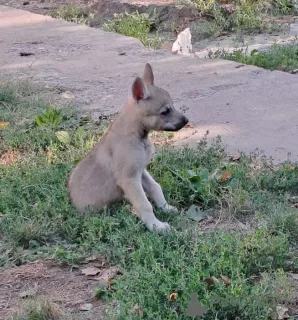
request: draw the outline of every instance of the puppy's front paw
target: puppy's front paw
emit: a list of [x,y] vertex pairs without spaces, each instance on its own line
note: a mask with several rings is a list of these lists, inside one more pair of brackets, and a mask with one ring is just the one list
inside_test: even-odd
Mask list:
[[167,213],[172,212],[173,212],[177,213],[178,211],[179,210],[175,207],[168,204],[167,204],[163,207],[163,211]]
[[169,224],[165,222],[162,222],[158,220],[155,221],[151,223],[148,223],[147,226],[150,231],[152,231],[156,230],[158,232],[163,233],[168,231],[172,229],[171,228]]

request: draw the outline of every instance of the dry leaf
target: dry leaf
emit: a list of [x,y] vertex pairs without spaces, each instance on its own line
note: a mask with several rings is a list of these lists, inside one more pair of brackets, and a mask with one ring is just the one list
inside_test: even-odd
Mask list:
[[229,180],[232,175],[232,171],[227,171],[229,172],[225,172],[225,173],[221,175],[220,180],[224,182],[225,181]]
[[119,269],[115,267],[113,267],[111,268],[102,270],[101,274],[98,277],[94,278],[94,279],[99,281],[102,285],[107,287],[110,283],[111,280],[119,273]]
[[99,268],[89,267],[86,268],[81,270],[82,274],[89,276],[94,276],[100,273],[102,271]]
[[237,154],[233,155],[228,156],[230,157],[230,161],[236,161],[240,159],[241,157],[241,155],[240,154]]
[[79,308],[80,311],[90,311],[92,309],[93,305],[90,303],[87,303],[80,305]]
[[203,281],[207,283],[208,286],[210,286],[214,284],[219,282],[219,281],[216,277],[212,276],[211,277],[205,278]]
[[227,287],[228,286],[231,284],[231,281],[228,277],[221,275],[221,278]]
[[137,315],[142,316],[143,316],[143,311],[138,305],[137,303],[133,308],[133,310]]
[[281,320],[285,319],[287,318],[287,314],[288,308],[284,306],[280,305],[277,305],[276,310],[276,311],[278,315],[278,319]]
[[176,293],[171,293],[169,296],[169,301],[173,301],[177,299],[178,294]]
[[0,122],[0,129],[7,127],[9,124],[9,122]]

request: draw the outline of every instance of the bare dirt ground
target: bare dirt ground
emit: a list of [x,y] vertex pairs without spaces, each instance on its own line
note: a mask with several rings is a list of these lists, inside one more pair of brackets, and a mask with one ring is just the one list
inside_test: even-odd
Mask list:
[[[101,301],[93,296],[98,283],[94,278],[83,274],[81,269],[91,267],[100,267],[103,273],[104,269],[102,262],[94,261],[80,266],[80,268],[60,267],[48,261],[37,261],[33,263],[11,268],[0,272],[0,319],[9,319],[17,312],[21,310],[22,304],[29,299],[41,297],[47,301],[58,306],[68,319],[100,320],[105,319],[105,307]],[[83,310],[86,304],[92,304],[91,311]]]

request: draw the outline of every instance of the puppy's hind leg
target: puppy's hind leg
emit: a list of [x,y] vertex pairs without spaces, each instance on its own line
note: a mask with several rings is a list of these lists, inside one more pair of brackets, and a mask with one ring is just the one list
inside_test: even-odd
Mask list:
[[154,179],[149,173],[146,169],[143,173],[142,176],[142,185],[144,189],[144,190],[148,195],[149,199],[150,199],[155,202],[156,206],[161,209],[165,212],[169,212],[173,211],[174,212],[178,212],[177,208],[168,204],[165,198],[161,187]]

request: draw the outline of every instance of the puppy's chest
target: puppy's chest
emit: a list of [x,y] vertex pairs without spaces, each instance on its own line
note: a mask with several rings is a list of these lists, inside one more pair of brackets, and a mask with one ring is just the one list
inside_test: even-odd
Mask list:
[[151,162],[153,156],[155,149],[154,151],[154,146],[148,139],[144,139],[143,142],[145,155],[147,164],[150,162]]

